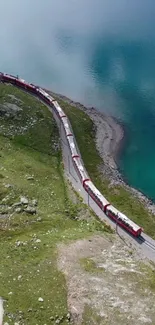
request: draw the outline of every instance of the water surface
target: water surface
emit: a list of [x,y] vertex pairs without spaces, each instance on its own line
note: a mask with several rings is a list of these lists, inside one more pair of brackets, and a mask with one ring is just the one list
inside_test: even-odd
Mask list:
[[0,7],[1,14],[0,25],[0,39],[1,43],[0,60],[0,70],[19,75],[28,80],[62,93],[87,105],[95,106],[101,110],[113,115],[122,120],[127,129],[126,143],[119,160],[119,167],[129,184],[141,190],[155,201],[155,81],[155,4],[153,0],[144,1],[138,0],[134,1],[118,0],[77,0],[45,0],[44,2],[36,0],[1,0]]

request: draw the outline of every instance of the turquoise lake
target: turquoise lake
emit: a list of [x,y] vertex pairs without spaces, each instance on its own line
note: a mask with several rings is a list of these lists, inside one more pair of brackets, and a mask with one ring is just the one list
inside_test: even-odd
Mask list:
[[114,116],[123,122],[126,131],[125,144],[118,161],[119,168],[123,176],[129,184],[143,192],[155,201],[155,27],[155,4],[153,0],[143,1],[138,0],[128,3],[124,0],[108,0],[87,0],[83,1],[69,0],[64,1],[60,0],[46,0],[42,2],[37,0],[13,1],[6,0],[1,2],[0,39],[1,43],[0,58],[0,71],[19,75],[27,80],[49,88],[72,98],[89,106],[94,106],[103,111]]

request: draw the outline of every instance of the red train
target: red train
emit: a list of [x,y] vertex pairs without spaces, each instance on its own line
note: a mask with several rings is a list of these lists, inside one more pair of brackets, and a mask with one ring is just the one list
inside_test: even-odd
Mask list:
[[54,111],[60,119],[64,128],[66,136],[70,150],[74,166],[78,176],[85,190],[89,195],[106,215],[124,229],[135,237],[140,236],[143,229],[136,224],[110,204],[106,199],[98,190],[92,182],[89,177],[85,169],[79,153],[75,139],[68,119],[60,106],[56,100],[45,91],[43,89],[25,81],[25,80],[19,78],[5,73],[0,73],[0,81],[5,83],[9,83],[16,86],[28,91],[29,93],[37,95],[41,99],[47,104],[52,107]]

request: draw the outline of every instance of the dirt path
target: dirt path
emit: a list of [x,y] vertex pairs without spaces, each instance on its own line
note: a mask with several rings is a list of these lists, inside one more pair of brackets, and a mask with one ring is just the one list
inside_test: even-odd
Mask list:
[[[58,268],[65,274],[68,288],[68,304],[75,324],[82,324],[82,319],[86,305],[96,312],[96,320],[98,325],[102,324],[111,325],[121,325],[125,324],[132,325],[136,322],[136,325],[149,324],[155,324],[155,312],[154,308],[155,292],[151,290],[151,285],[150,270],[143,263],[140,257],[138,257],[136,252],[132,252],[129,247],[122,245],[122,241],[114,236],[112,240],[107,236],[96,236],[89,239],[80,240],[67,246],[61,244],[58,249],[59,251]],[[94,316],[89,315],[89,322],[83,324],[95,324]]]

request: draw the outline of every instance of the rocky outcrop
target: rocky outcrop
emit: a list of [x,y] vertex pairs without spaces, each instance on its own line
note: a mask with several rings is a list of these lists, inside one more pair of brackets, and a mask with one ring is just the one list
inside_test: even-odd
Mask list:
[[9,196],[7,196],[1,201],[3,201],[1,205],[0,203],[0,216],[4,218],[14,214],[17,213],[19,214],[24,212],[32,215],[37,214],[37,207],[38,203],[37,199],[35,199],[29,200],[27,197],[21,196],[19,201],[16,202],[11,205],[7,204],[7,200],[9,199]]

